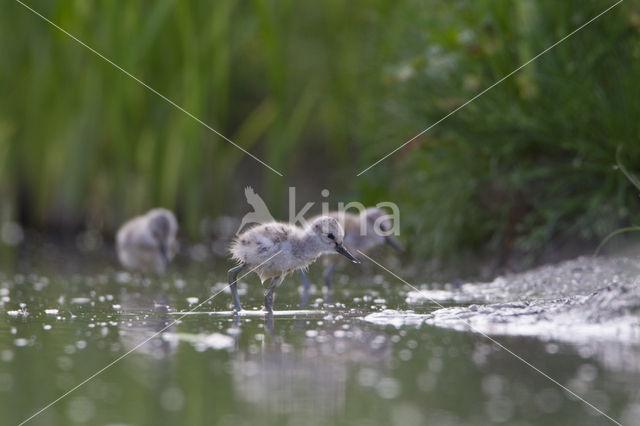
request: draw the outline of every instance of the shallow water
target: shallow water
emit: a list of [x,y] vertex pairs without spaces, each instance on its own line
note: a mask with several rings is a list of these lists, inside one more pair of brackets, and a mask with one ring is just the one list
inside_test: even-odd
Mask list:
[[[614,424],[484,336],[483,332],[625,425],[640,424],[640,384],[638,322],[638,265],[630,260],[580,259],[574,262],[501,278],[489,284],[448,285],[444,289],[420,282],[421,294],[386,275],[338,275],[333,305],[325,305],[316,287],[308,308],[298,309],[298,277],[289,277],[276,293],[274,317],[261,313],[262,291],[256,276],[246,277],[240,284],[240,296],[247,312],[239,316],[230,315],[230,294],[225,290],[208,302],[207,298],[224,288],[225,266],[179,268],[160,282],[144,282],[110,268],[108,261],[75,268],[66,263],[42,265],[30,261],[27,275],[19,268],[0,271],[0,424],[17,424],[115,360],[113,365],[31,420],[28,424],[305,424],[408,425],[431,424]],[[312,282],[318,283],[320,264],[312,268]]]

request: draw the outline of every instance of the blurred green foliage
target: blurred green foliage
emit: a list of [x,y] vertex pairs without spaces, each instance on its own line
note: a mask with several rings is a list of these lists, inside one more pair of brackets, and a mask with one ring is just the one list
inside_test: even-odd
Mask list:
[[404,234],[420,236],[408,242],[418,254],[446,256],[463,248],[535,252],[555,238],[595,241],[622,224],[629,224],[639,208],[636,192],[615,166],[615,148],[623,144],[623,158],[631,171],[640,169],[640,9],[637,3],[625,2],[358,178],[357,173],[614,3],[601,0],[556,0],[349,1],[299,2],[291,0],[94,2],[76,1],[29,1],[30,6],[286,175],[280,178],[14,1],[0,4],[0,213],[3,219],[16,218],[28,226],[83,225],[111,231],[127,216],[158,204],[177,209],[187,233],[195,236],[201,217],[243,212],[242,186],[250,184],[264,190],[269,205],[280,205],[289,185],[329,187],[344,199],[355,198],[371,203],[389,199],[400,204]]
[[[622,4],[435,128],[397,157],[380,182],[394,182],[389,192],[403,201],[403,212],[421,211],[420,215],[405,214],[409,227],[428,237],[416,241],[419,251],[433,253],[480,245],[498,251],[513,250],[535,254],[551,241],[571,239],[594,243],[622,223],[628,223],[638,212],[638,194],[615,166],[616,147],[623,145],[624,159],[631,170],[640,170],[640,79],[640,11],[637,4]],[[453,7],[438,15],[438,22],[426,18],[424,25],[433,29],[424,41],[427,50],[398,64],[398,71],[407,78],[393,104],[397,124],[403,128],[423,128],[531,58],[613,3],[599,1],[573,2],[522,1],[518,2],[478,1],[457,10]],[[420,103],[406,102],[417,94],[425,101]]]

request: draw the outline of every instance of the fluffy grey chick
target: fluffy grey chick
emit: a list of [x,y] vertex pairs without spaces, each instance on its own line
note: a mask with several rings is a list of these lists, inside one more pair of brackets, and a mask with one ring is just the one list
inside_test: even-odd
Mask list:
[[272,222],[257,226],[241,234],[232,244],[230,248],[232,256],[239,264],[230,270],[228,276],[236,312],[242,310],[238,295],[236,282],[239,272],[245,268],[257,273],[263,283],[268,279],[272,279],[265,293],[265,310],[269,312],[273,311],[273,294],[274,290],[289,272],[306,268],[322,254],[337,252],[348,258],[353,262],[360,263],[343,245],[344,232],[341,226],[335,218],[325,216],[316,218],[303,228],[288,223]]
[[178,244],[176,238],[178,227],[177,220],[172,212],[163,208],[156,208],[143,215],[137,216],[124,223],[119,230],[116,237],[118,258],[123,266],[130,271],[146,274],[162,274],[178,250]]

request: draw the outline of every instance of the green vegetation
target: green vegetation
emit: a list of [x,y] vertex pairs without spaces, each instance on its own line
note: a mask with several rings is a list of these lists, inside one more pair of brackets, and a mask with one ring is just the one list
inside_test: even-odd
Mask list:
[[409,242],[416,254],[447,256],[462,249],[515,250],[534,254],[552,240],[567,239],[596,242],[617,227],[629,225],[640,207],[635,189],[615,167],[616,146],[623,145],[624,162],[630,170],[640,170],[640,7],[626,1],[360,177],[354,175],[611,5],[607,0],[571,0],[345,1],[310,2],[254,0],[246,1],[184,2],[162,0],[150,2],[29,1],[29,5],[286,175],[280,178],[14,1],[0,4],[0,219],[18,219],[28,226],[92,226],[110,233],[124,217],[158,204],[177,209],[187,233],[196,236],[201,217],[245,213],[241,188],[253,184],[272,206],[283,205],[287,186],[296,184],[319,197],[319,188],[330,188],[336,199],[397,202],[401,208],[403,232],[421,237]]
[[[621,234],[632,232],[636,232],[640,231],[640,226],[632,226],[615,230],[605,237],[600,243],[596,249],[595,255],[598,255],[603,247],[613,238]],[[636,176],[629,172],[625,165],[623,163],[620,158],[621,150],[619,146],[616,155],[616,160],[618,168],[622,171],[627,178],[633,185],[636,189],[640,191],[640,181]]]

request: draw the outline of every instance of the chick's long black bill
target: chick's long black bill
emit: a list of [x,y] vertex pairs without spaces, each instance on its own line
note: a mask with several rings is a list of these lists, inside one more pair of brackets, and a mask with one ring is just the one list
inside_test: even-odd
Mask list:
[[396,239],[389,235],[385,237],[385,242],[393,247],[397,250],[401,252],[404,252],[404,248],[400,245]]
[[170,261],[168,252],[167,248],[165,244],[160,244],[160,250],[165,266],[169,264]]
[[336,246],[335,248],[336,252],[337,252],[343,255],[349,259],[354,263],[359,264],[361,263],[358,259],[353,256],[350,252],[346,250],[342,244],[337,244],[336,242]]

